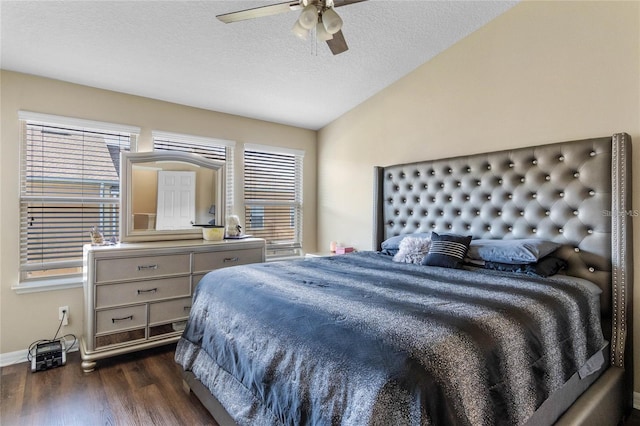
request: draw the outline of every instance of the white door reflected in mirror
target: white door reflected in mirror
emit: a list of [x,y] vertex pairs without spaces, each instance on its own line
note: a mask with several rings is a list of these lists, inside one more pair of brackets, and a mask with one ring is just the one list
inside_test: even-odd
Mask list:
[[196,176],[195,172],[189,171],[158,171],[158,192],[157,205],[156,230],[163,230],[184,229],[191,228],[195,221],[195,202]]

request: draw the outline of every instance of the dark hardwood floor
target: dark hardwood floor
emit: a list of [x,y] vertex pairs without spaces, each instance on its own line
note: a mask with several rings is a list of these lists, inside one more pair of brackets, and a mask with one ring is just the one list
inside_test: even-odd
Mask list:
[[27,362],[1,368],[0,385],[1,389],[0,410],[0,424],[4,426],[23,425],[199,425],[218,425],[193,394],[183,392],[180,368],[173,360],[175,344],[173,345],[99,361],[97,369],[92,373],[86,374],[81,371],[79,352],[68,353],[67,365],[45,371],[32,373]]

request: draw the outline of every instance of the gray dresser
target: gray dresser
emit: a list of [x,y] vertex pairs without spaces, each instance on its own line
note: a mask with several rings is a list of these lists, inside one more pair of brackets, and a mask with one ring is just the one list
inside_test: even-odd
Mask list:
[[83,266],[85,303],[84,316],[84,331],[80,345],[82,368],[85,372],[93,372],[97,360],[113,356],[175,342],[179,339],[189,314],[193,291],[201,278],[209,271],[229,266],[261,262],[265,260],[265,243],[262,239],[248,238],[240,240],[210,241],[196,240],[126,243],[110,246],[84,246]]

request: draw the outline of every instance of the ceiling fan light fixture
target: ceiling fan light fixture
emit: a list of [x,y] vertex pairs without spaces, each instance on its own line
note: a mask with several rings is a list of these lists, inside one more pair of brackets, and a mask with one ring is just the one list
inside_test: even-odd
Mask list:
[[316,26],[316,35],[317,39],[323,41],[327,41],[333,39],[333,35],[331,33],[327,32],[322,22],[322,19],[320,18]]
[[308,34],[309,34],[309,30],[305,28],[300,24],[299,20],[297,20],[292,29],[292,33],[302,40],[307,40]]
[[308,30],[314,27],[317,21],[318,17],[318,11],[315,5],[310,4],[304,8],[300,15],[298,21],[302,27]]
[[335,11],[332,7],[323,12],[322,17],[322,21],[325,28],[328,33],[334,34],[341,30],[343,22],[339,15]]

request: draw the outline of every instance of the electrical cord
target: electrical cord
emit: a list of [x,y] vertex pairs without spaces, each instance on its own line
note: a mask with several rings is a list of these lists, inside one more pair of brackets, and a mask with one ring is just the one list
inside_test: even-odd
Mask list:
[[63,315],[60,321],[60,323],[56,332],[53,339],[50,340],[46,339],[41,339],[34,342],[29,345],[27,356],[27,360],[30,362],[35,355],[34,351],[39,344],[48,343],[52,343],[58,340],[64,340],[66,343],[67,337],[71,336],[73,339],[73,343],[64,349],[66,354],[70,349],[74,346],[77,341],[77,337],[73,334],[68,334],[63,336],[58,339],[58,334],[62,326],[67,313],[66,310],[63,310]]

